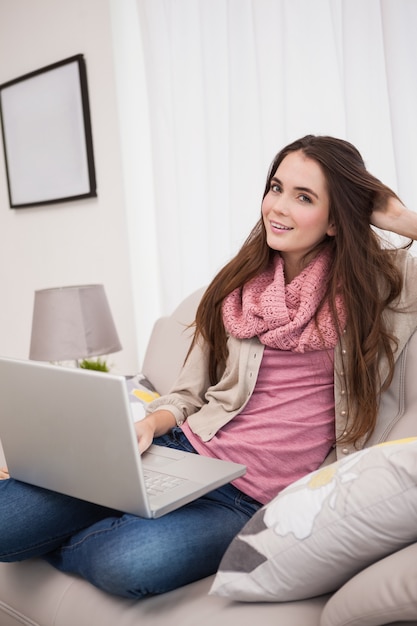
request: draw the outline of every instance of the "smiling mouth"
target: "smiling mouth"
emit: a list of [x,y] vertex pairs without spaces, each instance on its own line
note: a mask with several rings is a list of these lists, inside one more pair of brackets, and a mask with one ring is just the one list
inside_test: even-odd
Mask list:
[[291,227],[286,226],[282,224],[274,222],[271,222],[271,226],[274,230],[287,231],[293,230],[293,228]]

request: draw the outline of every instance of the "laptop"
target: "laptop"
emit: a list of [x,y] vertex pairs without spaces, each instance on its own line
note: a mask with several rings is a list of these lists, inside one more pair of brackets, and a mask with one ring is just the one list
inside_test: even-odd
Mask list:
[[[143,455],[139,453],[125,377],[111,374],[32,361],[0,358],[0,436],[10,476],[22,481],[121,511],[148,518],[159,517],[243,475],[246,470],[244,465],[214,459],[195,454],[153,445]],[[155,478],[164,482],[174,481],[174,486],[167,490],[147,493],[146,482]]]

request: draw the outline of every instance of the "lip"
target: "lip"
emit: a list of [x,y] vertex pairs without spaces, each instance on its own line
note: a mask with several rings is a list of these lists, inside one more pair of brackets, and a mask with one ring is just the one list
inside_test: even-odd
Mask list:
[[270,221],[270,226],[273,231],[282,233],[283,232],[289,232],[293,230],[293,228],[281,223],[274,221]]

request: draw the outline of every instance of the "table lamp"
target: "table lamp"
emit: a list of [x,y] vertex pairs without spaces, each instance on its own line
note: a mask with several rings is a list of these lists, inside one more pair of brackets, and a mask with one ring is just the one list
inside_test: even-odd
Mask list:
[[122,349],[107,299],[103,285],[93,284],[52,288],[35,291],[31,338],[29,358],[33,360],[46,361],[64,361],[75,360],[77,366],[81,359],[113,353]]

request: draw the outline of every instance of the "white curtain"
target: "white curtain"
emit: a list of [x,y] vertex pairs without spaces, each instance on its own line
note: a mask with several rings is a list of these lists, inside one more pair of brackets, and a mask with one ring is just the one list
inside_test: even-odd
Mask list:
[[411,208],[417,208],[417,190],[413,180],[417,167],[417,82],[414,68],[417,58],[417,0],[110,0],[114,25],[116,69],[118,76],[132,255],[133,286],[136,296],[140,354],[154,318],[170,311],[191,291],[208,282],[220,267],[236,252],[258,218],[265,179],[270,162],[281,147],[304,134],[329,134],[348,139],[358,147],[371,171],[393,188]]

